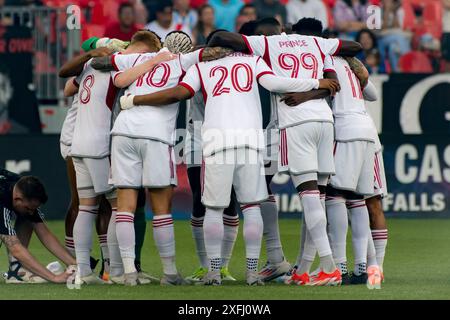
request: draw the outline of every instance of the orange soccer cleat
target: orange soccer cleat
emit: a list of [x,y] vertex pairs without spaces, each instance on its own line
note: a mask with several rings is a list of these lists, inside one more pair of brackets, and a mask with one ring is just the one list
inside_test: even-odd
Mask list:
[[306,285],[310,283],[310,277],[308,273],[306,272],[300,275],[299,275],[296,273],[293,274],[291,278],[291,283],[294,283],[301,286],[302,285]]
[[372,265],[367,268],[367,276],[368,274],[367,285],[368,289],[372,290],[373,289],[381,289],[382,275],[380,268],[376,265]]
[[330,273],[325,273],[324,271],[320,271],[316,277],[313,277],[307,285],[312,286],[337,286],[341,284],[342,282],[342,278],[339,269],[336,269],[334,272]]

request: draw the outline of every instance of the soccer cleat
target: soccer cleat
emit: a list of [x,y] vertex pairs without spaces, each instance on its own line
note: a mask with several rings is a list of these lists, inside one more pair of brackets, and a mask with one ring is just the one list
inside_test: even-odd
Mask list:
[[279,263],[275,264],[273,264],[268,261],[264,266],[258,273],[261,280],[265,282],[268,282],[277,278],[284,275],[290,271],[291,267],[291,266],[284,258],[283,261]]
[[204,277],[201,283],[202,285],[213,286],[217,286],[222,284],[221,274],[220,271],[215,271],[217,272],[208,272]]
[[141,267],[140,261],[135,260],[135,266],[138,273],[138,278],[141,279],[146,279],[152,281],[159,282],[160,280],[160,279],[149,274],[143,271]]
[[367,273],[363,273],[359,275],[355,275],[353,272],[352,275],[350,277],[350,284],[353,285],[366,284],[368,279],[368,275]]
[[188,283],[182,278],[182,277],[179,273],[178,274],[172,275],[164,274],[163,278],[160,280],[160,284],[163,285],[184,285]]
[[[83,277],[80,276],[78,280],[76,279],[76,284],[84,284],[88,285],[99,284],[103,284],[107,283],[100,278],[94,273],[92,273],[88,275]],[[77,274],[76,278],[77,278],[78,274]]]
[[203,267],[200,267],[194,271],[193,274],[185,278],[186,281],[190,283],[197,283],[201,282],[208,272],[208,269]]
[[367,268],[367,277],[368,275],[367,282],[367,287],[369,290],[376,289],[381,289],[382,275],[381,277],[382,274],[379,267],[376,265],[372,265]]
[[294,265],[289,271],[283,275],[282,275],[275,279],[276,282],[279,283],[289,284],[291,283],[290,281],[292,277],[293,274],[297,272],[298,266]]
[[341,274],[338,268],[334,272],[330,273],[325,273],[325,272],[321,270],[316,277],[311,277],[310,282],[306,285],[311,286],[337,286],[341,284],[342,280]]
[[111,276],[110,274],[108,282],[110,284],[117,284],[124,285],[124,276],[123,274],[119,276]]
[[291,282],[289,283],[293,283],[300,286],[303,285],[308,285],[310,282],[310,275],[306,272],[300,275],[299,275],[296,273],[293,274],[291,278]]
[[251,271],[247,271],[246,275],[246,279],[247,285],[252,286],[263,286],[264,284],[264,283],[258,273],[258,272]]
[[320,272],[321,271],[320,267],[316,269],[311,272],[310,271],[310,276],[312,277],[316,277]]
[[232,276],[227,267],[222,267],[220,271],[221,279],[223,281],[236,281],[236,279]]
[[341,285],[350,285],[351,283],[351,279],[349,274],[347,273],[345,273],[341,275],[342,281]]
[[109,259],[104,259],[103,261],[102,259],[101,269],[99,275],[99,276],[102,280],[107,281],[109,280]]
[[136,271],[137,272],[127,273],[126,273],[123,275],[124,279],[124,285],[127,286],[145,285],[151,283],[150,279],[140,278],[138,272]]
[[15,261],[10,263],[8,271],[3,274],[4,280],[5,278],[5,283],[10,284],[19,284],[28,283],[28,281],[32,274],[23,269],[21,264],[19,261]]

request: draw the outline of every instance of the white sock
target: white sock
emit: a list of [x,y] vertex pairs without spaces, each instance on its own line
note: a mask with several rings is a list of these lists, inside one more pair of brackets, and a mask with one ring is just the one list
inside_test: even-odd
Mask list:
[[79,205],[79,212],[73,227],[73,235],[78,271],[81,277],[87,276],[93,272],[90,266],[90,254],[92,246],[92,236],[93,228],[98,211],[98,206],[85,206]]
[[110,276],[118,277],[124,273],[123,265],[116,233],[116,222],[117,208],[112,208],[112,212],[110,220],[108,227],[107,239],[109,255],[110,255]]
[[325,257],[332,255],[332,253],[329,241],[327,234],[327,223],[325,211],[322,206],[320,200],[320,195],[318,190],[308,190],[300,193],[300,196],[304,211],[306,226],[317,250],[320,258]]
[[274,264],[282,262],[284,258],[284,254],[282,248],[280,237],[278,219],[278,210],[276,202],[274,195],[270,195],[267,201],[261,203],[261,213],[263,221],[263,235],[265,240],[267,255],[267,259],[269,262]]
[[352,242],[353,246],[354,258],[354,265],[355,263],[354,273],[357,275],[362,270],[361,265],[363,264],[367,264],[367,254],[369,231],[369,216],[367,208],[364,200],[347,200],[346,204],[351,216]]
[[223,217],[224,230],[224,234],[221,251],[222,255],[222,267],[228,267],[229,261],[230,261],[235,242],[237,238],[239,227],[239,215],[231,216],[224,214]]
[[171,275],[177,274],[177,270],[175,262],[175,245],[174,226],[172,216],[171,214],[167,214],[163,215],[153,216],[153,230],[154,240],[159,252],[160,257],[163,265],[163,270],[164,274]]
[[194,240],[196,251],[200,264],[203,268],[208,268],[208,261],[206,253],[206,250],[204,242],[204,236],[203,225],[204,217],[197,217],[191,216],[191,225],[192,235]]
[[367,266],[378,265],[377,259],[376,256],[376,252],[374,244],[374,242],[371,235],[370,234],[370,226],[369,229],[368,245],[367,256]]
[[308,233],[307,226],[306,228],[305,216],[303,212],[302,219],[301,235],[300,242],[301,242],[300,247],[299,253],[298,253],[296,262],[295,266],[300,266],[300,264],[303,258],[309,261],[314,262],[317,251],[313,241],[311,237]]
[[209,271],[216,272],[214,271],[220,270],[221,264],[221,250],[224,234],[223,218],[222,217],[223,213],[223,209],[218,209],[206,208],[203,226],[205,246],[209,263]]
[[346,240],[347,236],[348,224],[347,208],[345,203],[345,199],[341,197],[327,197],[326,202],[326,206],[328,225],[328,232],[330,243],[332,250],[333,254],[333,258],[336,264],[343,263],[347,261],[346,254]]
[[73,257],[76,257],[75,249],[75,245],[74,242],[73,237],[65,236],[65,246],[66,248],[70,253]]
[[385,254],[388,238],[388,230],[386,229],[382,229],[380,230],[372,230],[372,237],[373,239],[376,252],[377,261],[380,268],[383,270],[383,266]]
[[243,233],[245,242],[247,263],[248,271],[254,271],[255,259],[256,261],[256,266],[260,255],[262,238],[263,234],[263,220],[261,214],[261,210],[259,205],[247,205],[242,207],[241,207],[244,218],[244,224]]
[[135,239],[134,218],[134,214],[129,212],[117,212],[116,219],[116,233],[120,251],[121,256],[125,273],[133,273],[137,271],[134,264],[135,256]]

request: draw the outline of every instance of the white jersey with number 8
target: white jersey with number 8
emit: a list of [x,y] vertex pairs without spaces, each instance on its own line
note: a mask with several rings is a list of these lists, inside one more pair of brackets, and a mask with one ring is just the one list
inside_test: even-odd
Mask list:
[[[251,54],[260,55],[278,77],[279,76],[302,79],[322,79],[324,71],[333,71],[332,66],[327,64],[326,56],[336,54],[339,50],[341,42],[337,39],[325,39],[318,37],[306,36],[294,34],[288,35],[284,33],[280,35],[268,36],[257,36],[243,37]],[[284,128],[312,121],[329,122],[333,122],[332,112],[324,99],[310,100],[296,107],[290,107],[281,101],[279,96],[277,100],[278,108],[278,118],[279,128]]]

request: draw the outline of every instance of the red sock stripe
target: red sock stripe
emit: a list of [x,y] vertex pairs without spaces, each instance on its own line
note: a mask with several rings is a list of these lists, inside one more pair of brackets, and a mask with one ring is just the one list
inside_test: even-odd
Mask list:
[[344,198],[339,196],[328,196],[327,194],[326,199],[326,201],[331,200],[344,200]]
[[191,226],[195,227],[199,227],[199,228],[203,227],[203,223],[195,223],[191,222]]
[[258,207],[261,205],[257,204],[249,204],[241,206],[241,210],[243,211],[249,209],[253,207]]
[[353,209],[366,206],[366,204],[360,204],[358,205],[347,205],[348,210],[349,209]]
[[320,198],[320,192],[317,190],[305,190],[307,191],[300,192],[299,195],[300,197],[309,196],[314,196],[318,195]]
[[156,228],[160,227],[173,225],[173,219],[165,220],[167,219],[160,219],[165,221],[153,221],[153,227]]
[[117,215],[116,216],[116,223],[134,223],[134,216],[119,214]]
[[95,210],[79,209],[79,212],[84,212],[94,214],[98,214],[98,210],[99,209]]
[[230,219],[230,218],[223,217],[223,221],[224,225],[230,226],[233,227],[239,226],[239,217],[234,218]]
[[288,155],[287,140],[286,129],[282,129],[280,133],[282,135],[280,136],[281,140],[280,146],[281,162],[282,166],[284,166],[288,165]]

